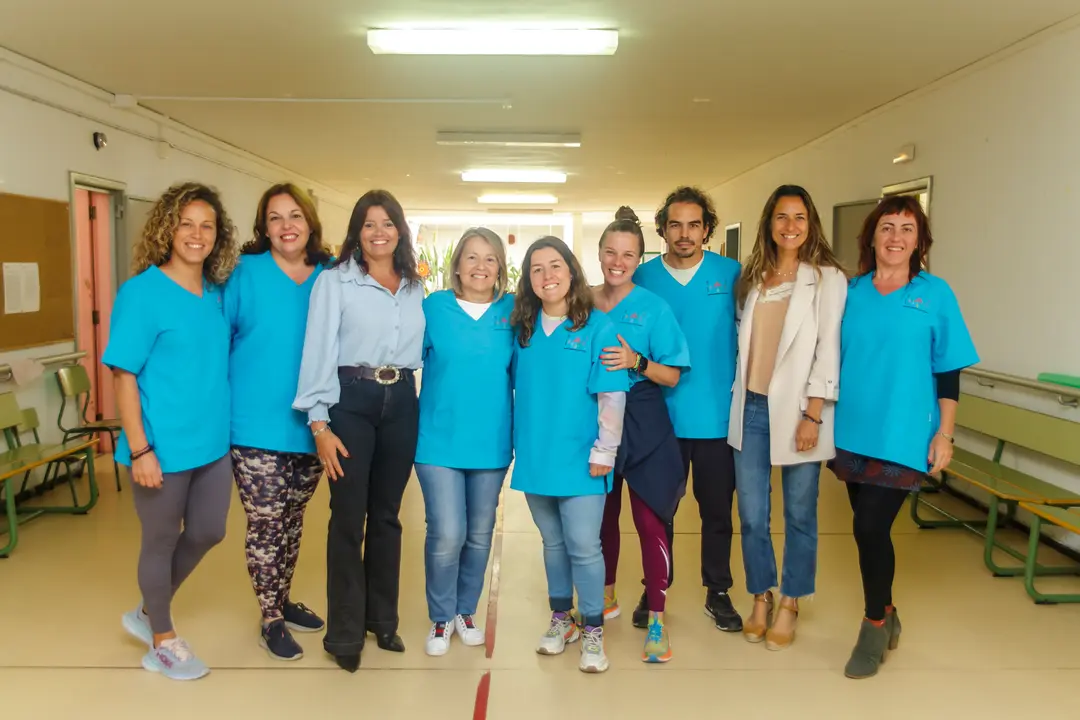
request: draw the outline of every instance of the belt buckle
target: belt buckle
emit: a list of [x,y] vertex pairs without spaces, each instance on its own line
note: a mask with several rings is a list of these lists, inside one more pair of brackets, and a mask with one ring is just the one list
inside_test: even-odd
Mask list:
[[391,366],[381,366],[375,369],[375,381],[381,385],[390,385],[394,384],[400,380],[401,373],[399,368]]

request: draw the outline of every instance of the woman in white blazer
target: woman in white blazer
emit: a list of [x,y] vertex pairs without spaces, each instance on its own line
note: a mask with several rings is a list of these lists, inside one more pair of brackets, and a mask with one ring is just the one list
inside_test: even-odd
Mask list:
[[[728,441],[735,451],[736,485],[747,590],[754,595],[754,607],[742,630],[746,640],[756,643],[764,641],[769,650],[786,649],[794,640],[799,598],[814,594],[816,573],[818,483],[822,462],[834,457],[833,405],[839,394],[840,332],[848,281],[826,241],[818,213],[806,189],[786,184],[772,193],[763,210],[754,247],[739,282],[738,303],[741,308],[738,360],[733,390]],[[779,608],[774,618],[773,590],[777,585],[777,566],[770,531],[771,467],[782,467],[785,525],[785,542]]]

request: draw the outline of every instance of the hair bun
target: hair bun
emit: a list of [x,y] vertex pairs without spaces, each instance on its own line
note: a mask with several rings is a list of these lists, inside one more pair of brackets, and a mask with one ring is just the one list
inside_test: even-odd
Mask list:
[[629,206],[622,206],[615,212],[615,220],[630,220],[640,226],[640,220],[634,211]]

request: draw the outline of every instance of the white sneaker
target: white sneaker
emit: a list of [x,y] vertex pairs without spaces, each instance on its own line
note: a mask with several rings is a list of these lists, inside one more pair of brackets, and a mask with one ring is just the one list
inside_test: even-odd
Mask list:
[[540,639],[537,649],[537,653],[547,655],[556,655],[564,652],[566,644],[577,641],[579,637],[579,630],[571,615],[564,613],[553,613],[548,630]]
[[606,671],[609,666],[608,660],[604,651],[603,636],[603,627],[586,627],[582,637],[581,653],[579,667],[582,672],[591,673],[600,673]]
[[477,646],[484,645],[486,639],[484,630],[475,626],[472,615],[457,615],[454,620],[454,630],[461,638],[464,645],[473,647]]
[[441,656],[446,654],[449,650],[451,638],[455,631],[455,622],[440,622],[433,624],[427,641],[425,647],[426,654],[430,656]]

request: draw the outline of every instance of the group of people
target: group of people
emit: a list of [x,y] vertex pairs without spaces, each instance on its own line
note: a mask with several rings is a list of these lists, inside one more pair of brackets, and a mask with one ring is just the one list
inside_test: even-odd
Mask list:
[[[691,477],[701,520],[701,571],[705,611],[719,629],[779,651],[794,643],[800,602],[816,590],[818,482],[823,463],[848,487],[865,598],[864,616],[845,674],[869,678],[899,638],[900,622],[891,596],[895,565],[890,530],[907,494],[950,462],[960,371],[979,359],[947,282],[925,271],[932,238],[926,214],[913,197],[885,197],[868,216],[859,238],[859,268],[840,268],[808,191],[792,184],[777,188],[763,207],[754,247],[745,265],[705,249],[719,222],[710,197],[692,186],[668,194],[654,219],[667,251],[644,264],[645,234],[633,210],[622,207],[597,240],[603,283],[590,288],[579,260],[561,238],[541,237],[527,248],[518,285],[511,288],[503,239],[487,228],[469,228],[453,249],[446,289],[425,295],[403,209],[388,191],[372,190],[357,201],[339,254],[331,256],[312,199],[291,183],[267,189],[257,208],[252,239],[241,247],[217,192],[196,182],[171,187],[156,203],[135,254],[135,275],[119,289],[104,361],[112,370],[123,429],[116,460],[130,468],[142,536],[137,576],[143,601],[123,617],[124,628],[147,646],[143,667],[175,679],[201,678],[209,670],[173,628],[172,596],[206,553],[223,538],[233,482],[247,515],[246,558],[262,618],[260,643],[275,659],[296,660],[303,652],[291,633],[325,631],[323,646],[343,670],[357,671],[368,633],[383,650],[404,652],[398,628],[402,496],[415,468],[426,509],[425,574],[430,629],[424,652],[444,656],[455,634],[466,647],[486,644],[476,620],[503,482],[523,493],[541,537],[551,617],[536,652],[554,656],[579,641],[581,671],[605,671],[604,624],[621,614],[615,591],[624,485],[641,545],[644,590],[632,614],[632,625],[646,629],[642,660],[665,663],[673,657],[664,601],[673,580],[673,520]],[[290,594],[307,505],[324,473],[330,486],[326,621]],[[733,500],[737,494],[746,587],[754,602],[745,621],[730,599]],[[785,524],[783,571],[779,578],[769,525],[772,467],[781,467]]]

